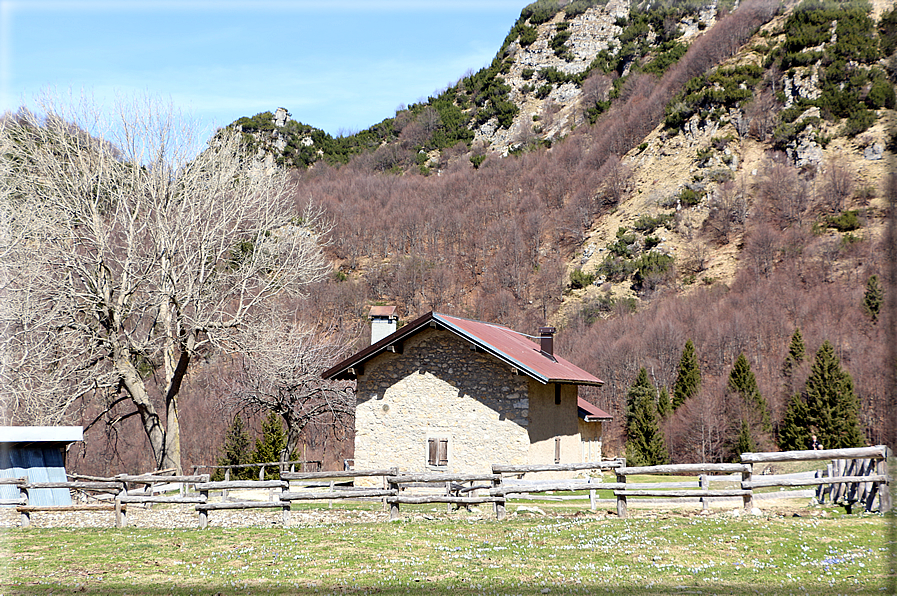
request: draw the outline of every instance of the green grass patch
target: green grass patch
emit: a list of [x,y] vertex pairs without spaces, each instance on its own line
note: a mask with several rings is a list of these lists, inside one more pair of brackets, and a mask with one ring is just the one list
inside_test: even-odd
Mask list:
[[834,593],[878,594],[885,585],[887,521],[880,515],[813,517],[808,509],[798,517],[733,517],[722,513],[708,516],[651,513],[624,520],[602,515],[513,517],[502,522],[491,520],[485,510],[481,516],[451,519],[411,516],[394,523],[344,523],[285,528],[195,529],[9,529],[2,532],[6,564],[0,590],[4,595],[79,593],[108,594],[438,594],[661,594],[682,593],[727,594]]

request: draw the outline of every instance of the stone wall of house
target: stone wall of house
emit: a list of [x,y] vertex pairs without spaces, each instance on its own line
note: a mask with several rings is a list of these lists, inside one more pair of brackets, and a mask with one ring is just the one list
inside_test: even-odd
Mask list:
[[[427,329],[405,340],[401,354],[386,352],[367,362],[357,382],[355,469],[376,469],[396,466],[407,473],[438,469],[453,472],[489,471],[492,463],[524,464],[528,461],[530,442],[528,431],[531,418],[528,377],[514,374],[510,367],[485,353],[472,351],[469,343],[449,332],[436,329]],[[427,466],[428,440],[432,438],[448,438],[448,465],[442,469]]]

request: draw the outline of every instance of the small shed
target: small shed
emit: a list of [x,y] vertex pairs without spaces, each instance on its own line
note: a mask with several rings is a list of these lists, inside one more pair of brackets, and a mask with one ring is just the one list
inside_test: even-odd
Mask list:
[[[65,468],[66,449],[71,443],[83,440],[83,428],[79,426],[1,426],[0,431],[0,478],[15,478],[26,477],[29,482],[63,482],[67,480]],[[37,506],[72,505],[69,489],[37,489],[29,491],[29,504]],[[0,500],[12,500],[19,497],[18,490],[15,486],[0,485]]]

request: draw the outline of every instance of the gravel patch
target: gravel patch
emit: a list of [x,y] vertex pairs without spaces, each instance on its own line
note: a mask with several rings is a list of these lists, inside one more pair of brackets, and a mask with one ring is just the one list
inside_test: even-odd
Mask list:
[[[199,529],[199,514],[191,506],[146,508],[132,505],[127,508],[127,527],[148,528],[170,528]],[[287,527],[295,527],[355,523],[388,522],[388,513],[383,511],[345,510],[320,509],[322,510],[292,511]],[[110,511],[72,511],[68,512],[35,512],[31,514],[31,527],[36,528],[114,528],[114,513]],[[282,513],[279,509],[266,509],[209,511],[208,527],[268,527],[283,526]],[[14,528],[20,526],[20,514],[12,507],[0,507],[0,528]]]

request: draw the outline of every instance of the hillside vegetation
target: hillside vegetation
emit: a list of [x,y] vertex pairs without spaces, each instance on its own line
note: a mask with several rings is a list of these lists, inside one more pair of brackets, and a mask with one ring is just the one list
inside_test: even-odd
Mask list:
[[[804,393],[814,356],[826,340],[852,380],[866,442],[886,441],[885,414],[888,407],[888,309],[868,309],[869,278],[881,279],[887,301],[895,258],[887,241],[887,200],[894,145],[897,15],[892,1],[831,0],[718,2],[541,0],[524,8],[490,65],[362,132],[337,138],[289,118],[279,124],[271,111],[234,122],[261,156],[294,169],[296,206],[323,205],[334,224],[328,249],[335,271],[297,308],[298,316],[359,329],[372,302],[395,304],[406,319],[431,310],[502,323],[527,333],[548,322],[559,327],[558,352],[607,382],[586,397],[615,416],[604,442],[607,455],[623,454],[627,393],[643,366],[658,394],[672,393],[686,340],[692,340],[701,376],[700,386],[660,423],[672,461],[723,460],[732,457],[745,414],[743,400],[727,386],[732,367],[743,353],[769,411],[770,426],[749,425],[756,448],[775,448],[791,396]],[[193,396],[225,391],[226,365],[212,361],[205,374],[189,379]],[[329,437],[328,457],[349,457],[352,436]],[[790,339],[799,328],[807,356],[786,366]],[[185,459],[210,461],[217,446],[185,445]],[[189,408],[206,423],[215,418],[207,408]],[[309,438],[314,449],[322,450],[322,438]]]

